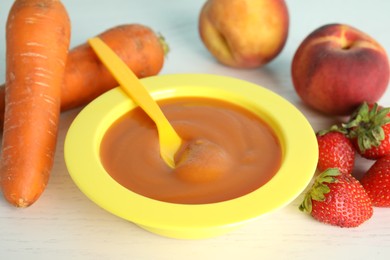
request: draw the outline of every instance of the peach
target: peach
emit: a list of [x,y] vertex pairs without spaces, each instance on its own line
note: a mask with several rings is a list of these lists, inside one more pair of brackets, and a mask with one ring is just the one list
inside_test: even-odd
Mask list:
[[240,68],[252,68],[259,67],[269,62],[279,54],[283,48],[287,39],[289,26],[289,16],[286,4],[283,0],[208,0],[204,4],[199,17],[199,31],[201,39],[206,47],[213,56],[221,63],[228,66]]
[[291,70],[293,84],[297,93],[304,102],[311,107],[328,115],[345,115],[349,114],[363,102],[373,103],[378,101],[387,89],[389,81],[389,61],[385,49],[370,36],[359,30],[348,25],[342,24],[327,24],[315,30],[304,39],[298,48],[293,58]]

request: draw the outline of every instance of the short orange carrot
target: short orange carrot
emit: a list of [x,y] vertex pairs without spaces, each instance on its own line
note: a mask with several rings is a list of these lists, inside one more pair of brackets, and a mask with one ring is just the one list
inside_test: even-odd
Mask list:
[[[109,29],[98,35],[98,36],[118,54],[139,78],[141,78],[158,74],[162,68],[164,63],[164,57],[168,50],[168,46],[165,42],[162,36],[158,35],[149,27],[139,24],[123,24]],[[84,105],[88,103],[101,94],[117,86],[117,82],[107,70],[87,43],[84,43],[72,49],[69,53],[65,70],[64,82],[61,88],[61,110],[63,111]],[[0,85],[0,125],[3,120],[4,104],[4,87]]]
[[60,108],[61,86],[64,74],[70,39],[70,22],[67,11],[60,0],[15,0],[9,12],[6,27],[6,71],[4,124],[0,165],[0,172],[2,192],[7,201],[18,207],[27,207],[38,199],[46,187],[53,164],[57,137]]

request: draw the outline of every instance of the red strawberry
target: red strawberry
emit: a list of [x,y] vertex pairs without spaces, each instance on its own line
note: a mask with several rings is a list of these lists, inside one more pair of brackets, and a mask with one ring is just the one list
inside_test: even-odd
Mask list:
[[390,108],[383,108],[376,104],[371,104],[363,103],[346,124],[342,124],[344,128],[348,129],[349,133],[348,135],[352,140],[356,149],[361,156],[365,158],[375,160],[386,155],[390,155]]
[[342,174],[335,168],[330,168],[320,174],[316,179],[313,185],[307,194],[299,208],[302,211],[310,213],[314,218],[321,222],[342,227],[356,227],[372,217],[373,209],[370,199],[361,184],[352,175],[346,174]]
[[367,193],[371,200],[373,205],[379,207],[390,207],[390,156],[386,156],[379,159],[374,163],[362,178],[361,180],[360,180]]
[[355,160],[355,151],[354,147],[352,143],[346,136],[346,135],[339,131],[333,131],[331,127],[331,131],[320,131],[317,135],[317,139],[319,151],[319,158],[317,168],[322,172],[329,168],[338,168],[341,173],[351,174],[354,166]]

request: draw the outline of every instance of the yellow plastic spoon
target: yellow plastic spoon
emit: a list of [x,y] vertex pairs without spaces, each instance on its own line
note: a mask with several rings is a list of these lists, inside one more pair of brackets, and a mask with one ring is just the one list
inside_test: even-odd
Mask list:
[[95,37],[88,40],[90,45],[104,65],[118,82],[121,87],[149,116],[155,123],[157,127],[159,139],[161,158],[172,168],[176,167],[175,166],[174,156],[180,147],[182,142],[180,137],[176,132],[163,113],[158,105],[137,77],[131,70],[116,54],[116,53],[99,38]]

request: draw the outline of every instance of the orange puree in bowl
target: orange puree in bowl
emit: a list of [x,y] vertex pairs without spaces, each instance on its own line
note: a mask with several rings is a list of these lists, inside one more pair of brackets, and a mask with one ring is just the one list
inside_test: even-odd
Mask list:
[[184,142],[181,149],[176,155],[176,169],[170,169],[160,157],[159,151],[157,131],[153,121],[139,108],[134,109],[117,120],[108,130],[103,138],[100,149],[101,160],[103,165],[110,176],[123,186],[134,192],[153,199],[174,203],[191,204],[199,204],[219,202],[236,198],[254,191],[266,183],[273,177],[280,167],[282,154],[280,144],[272,129],[263,121],[249,111],[227,102],[205,98],[180,98],[161,101],[160,105],[164,113],[182,138]]

